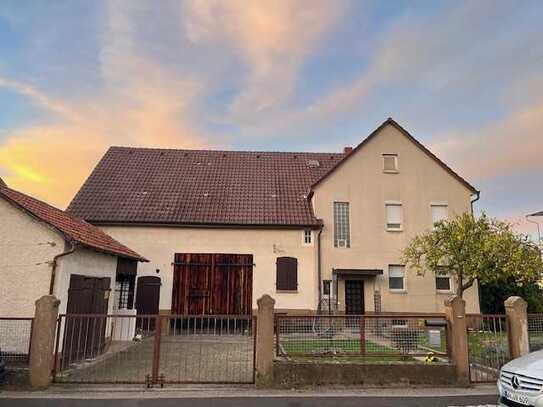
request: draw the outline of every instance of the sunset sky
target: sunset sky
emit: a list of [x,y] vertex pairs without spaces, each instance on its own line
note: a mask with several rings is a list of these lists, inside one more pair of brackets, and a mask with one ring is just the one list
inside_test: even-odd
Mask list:
[[483,193],[477,209],[516,223],[518,230],[534,234],[536,226],[525,223],[525,214],[543,210],[543,18],[543,1],[357,1],[284,0],[94,1],[39,1],[3,0],[0,4],[0,175],[10,186],[64,208],[110,145],[298,151],[341,151],[345,145],[356,145],[390,115]]

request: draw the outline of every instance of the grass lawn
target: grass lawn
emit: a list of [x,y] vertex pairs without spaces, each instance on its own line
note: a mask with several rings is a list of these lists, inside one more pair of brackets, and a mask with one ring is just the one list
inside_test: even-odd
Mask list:
[[[289,355],[294,354],[304,354],[333,353],[343,354],[348,353],[360,353],[360,339],[298,339],[294,340],[282,339],[281,344],[284,352]],[[391,348],[386,346],[377,344],[366,340],[365,345],[366,353],[384,353],[397,354],[398,352]]]

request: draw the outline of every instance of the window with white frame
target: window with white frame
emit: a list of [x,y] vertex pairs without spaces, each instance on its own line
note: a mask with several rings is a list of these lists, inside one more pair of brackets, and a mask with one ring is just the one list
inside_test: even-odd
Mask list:
[[350,248],[350,231],[349,208],[349,202],[334,202],[334,247],[343,248]]
[[399,202],[385,202],[386,216],[386,230],[391,231],[402,231],[402,220],[403,216],[402,209],[402,204]]
[[312,243],[312,230],[308,229],[305,229],[303,233],[303,241],[304,245],[311,245]]
[[448,268],[444,267],[440,267],[436,272],[436,290],[439,291],[446,292],[450,292],[452,288],[451,287],[451,276],[450,271]]
[[405,291],[405,266],[401,265],[389,265],[389,289],[392,291]]
[[431,203],[431,207],[432,225],[434,225],[441,221],[449,219],[448,218],[448,205],[445,203]]
[[383,171],[386,173],[397,173],[398,171],[398,156],[395,154],[383,154]]

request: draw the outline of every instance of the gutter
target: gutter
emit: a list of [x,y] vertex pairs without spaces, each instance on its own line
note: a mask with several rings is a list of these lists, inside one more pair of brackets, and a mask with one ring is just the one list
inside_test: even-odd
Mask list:
[[74,253],[77,247],[72,241],[67,241],[71,247],[70,249],[63,252],[59,254],[55,255],[52,261],[52,267],[50,284],[49,291],[49,295],[53,295],[55,279],[56,277],[56,270],[58,263],[58,259],[60,258],[71,254]]

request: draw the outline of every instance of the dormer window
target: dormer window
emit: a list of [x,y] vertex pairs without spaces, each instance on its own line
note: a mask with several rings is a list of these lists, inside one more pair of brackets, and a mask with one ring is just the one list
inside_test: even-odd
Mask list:
[[386,173],[398,173],[398,155],[396,154],[383,154],[383,172]]

